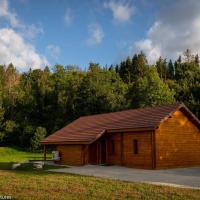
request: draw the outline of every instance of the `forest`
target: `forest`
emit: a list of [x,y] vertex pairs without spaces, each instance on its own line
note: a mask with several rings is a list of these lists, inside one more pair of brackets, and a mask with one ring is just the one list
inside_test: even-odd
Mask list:
[[43,69],[30,69],[25,72],[18,72],[11,62],[8,66],[0,65],[0,145],[16,145],[34,151],[40,148],[40,140],[46,136],[51,134],[65,125],[81,116],[93,114],[110,112],[128,109],[165,104],[170,104],[176,102],[182,102],[198,117],[200,117],[200,73],[199,56],[192,53],[188,48],[183,54],[173,61],[160,57],[154,65],[148,64],[145,54],[141,52],[125,59],[120,63],[116,65],[106,66],[101,66],[96,63],[90,63],[86,71],[74,65],[65,66],[57,64],[52,68],[46,67]]

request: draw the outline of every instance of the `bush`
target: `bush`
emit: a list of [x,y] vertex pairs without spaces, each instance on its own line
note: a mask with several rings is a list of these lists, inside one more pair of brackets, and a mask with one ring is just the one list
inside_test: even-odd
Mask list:
[[46,133],[46,128],[42,127],[37,127],[33,137],[32,136],[31,143],[31,149],[34,151],[39,150],[41,148],[41,144],[40,143],[42,139],[46,136],[47,132]]

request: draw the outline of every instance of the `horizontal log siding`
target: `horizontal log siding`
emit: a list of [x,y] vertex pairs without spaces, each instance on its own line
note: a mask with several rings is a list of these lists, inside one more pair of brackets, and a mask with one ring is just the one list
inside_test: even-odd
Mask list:
[[[119,165],[121,164],[121,140],[119,139],[121,139],[120,135],[121,137],[120,133],[112,133],[107,136],[107,162],[108,164]],[[112,149],[112,141],[114,141],[114,147],[115,151],[113,154]]]
[[[151,169],[152,167],[152,147],[151,132],[134,132],[132,133],[124,133],[124,137],[123,135],[124,140],[124,144],[123,160],[123,165],[130,167],[136,168],[140,168]],[[134,154],[133,147],[133,141],[136,140],[138,141],[138,154]]]
[[[107,157],[107,163],[110,164],[119,165],[123,165],[128,167],[139,168],[151,169],[152,167],[152,149],[151,147],[152,143],[151,136],[151,132],[131,132],[127,133],[123,133],[123,137],[122,137],[120,133],[111,133],[107,139],[108,152]],[[133,141],[134,139],[138,140],[138,154],[134,154],[133,149]],[[111,154],[111,141],[114,140],[115,146],[115,154]],[[121,145],[121,138],[123,138],[123,143]],[[121,152],[122,150],[122,154],[121,156]]]
[[84,152],[83,145],[58,145],[57,148],[57,152],[58,150],[61,154],[61,159],[59,163],[62,164],[71,165],[80,166],[78,165],[83,165],[85,161],[84,160]]
[[200,132],[196,126],[180,111],[176,111],[173,115],[162,123],[156,132],[156,168],[163,168],[184,167],[200,165]]

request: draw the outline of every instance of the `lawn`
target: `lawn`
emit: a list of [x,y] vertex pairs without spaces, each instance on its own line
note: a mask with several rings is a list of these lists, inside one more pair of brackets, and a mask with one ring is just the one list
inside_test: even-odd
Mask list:
[[[19,162],[31,160],[39,160],[43,159],[43,153],[34,153],[22,150],[22,149],[15,147],[0,147],[0,162]],[[48,154],[48,158],[50,158],[50,156],[52,155]]]
[[[15,147],[0,147],[0,169],[10,169],[13,163],[24,162],[24,161],[35,160],[42,160],[43,158],[43,153],[34,153],[22,150],[22,149]],[[47,154],[47,159],[49,159],[51,158],[51,154]]]
[[0,195],[9,195],[16,199],[21,199],[19,200],[28,199],[57,199],[61,200],[72,199],[100,199],[104,200],[109,199],[132,199],[155,200],[163,200],[168,199],[173,200],[181,200],[200,199],[200,190],[183,189],[163,186],[157,186],[145,184],[140,184],[125,182],[99,178],[57,173],[59,174],[45,172],[41,171],[0,171]]
[[[174,200],[185,200],[200,199],[200,190],[185,189],[163,186],[158,186],[146,184],[132,183],[121,181],[86,176],[82,176],[70,174],[54,173],[41,170],[34,170],[26,166],[17,170],[0,170],[0,196],[10,196],[14,199],[35,199],[39,200],[42,199],[60,199],[58,200],[67,199],[105,199],[131,199],[154,200],[163,200],[167,199]],[[5,163],[23,161],[40,158],[43,154],[36,154],[22,151],[18,149],[0,147],[0,155],[1,163]]]

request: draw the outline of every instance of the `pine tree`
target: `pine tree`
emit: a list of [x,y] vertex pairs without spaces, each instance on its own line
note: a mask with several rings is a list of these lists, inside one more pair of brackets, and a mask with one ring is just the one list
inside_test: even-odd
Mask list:
[[175,73],[174,66],[172,61],[171,58],[168,64],[167,71],[167,78],[170,79],[174,79]]

